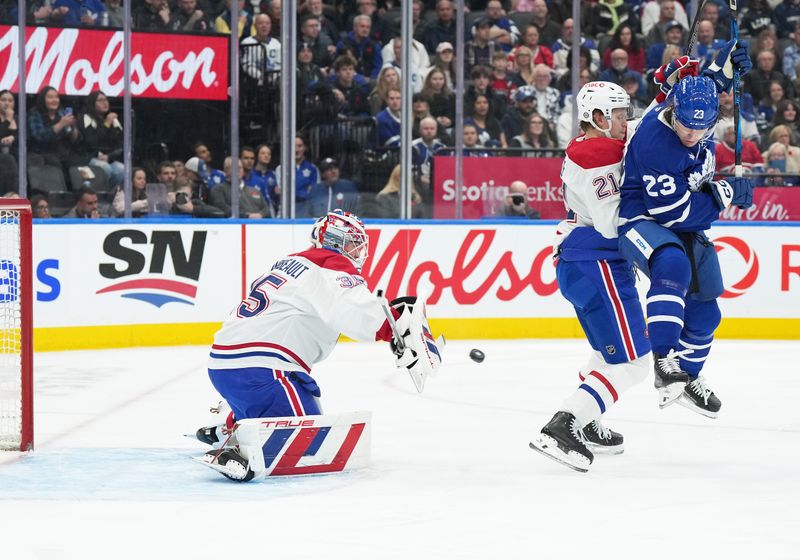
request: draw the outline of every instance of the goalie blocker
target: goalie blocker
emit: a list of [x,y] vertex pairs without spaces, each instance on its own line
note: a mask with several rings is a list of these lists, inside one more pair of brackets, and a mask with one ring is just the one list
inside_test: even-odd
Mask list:
[[242,482],[261,479],[271,476],[292,476],[340,472],[364,468],[369,464],[371,447],[371,412],[362,411],[340,414],[248,419],[237,422],[231,431],[236,435],[237,446],[213,450],[194,460],[219,472],[231,480]]

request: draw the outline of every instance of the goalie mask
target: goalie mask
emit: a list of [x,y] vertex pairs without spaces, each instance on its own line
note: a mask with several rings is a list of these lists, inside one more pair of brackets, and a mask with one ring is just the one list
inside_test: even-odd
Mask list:
[[[633,116],[633,109],[630,105],[630,98],[626,91],[620,86],[610,82],[598,81],[586,83],[579,91],[576,99],[577,103],[579,121],[590,123],[594,128],[610,138],[612,111],[617,108],[626,109],[626,116],[629,121]],[[600,111],[609,123],[609,128],[601,129],[594,121],[593,115],[595,110]]]
[[337,209],[316,220],[314,224],[310,238],[313,247],[331,250],[339,253],[351,260],[359,272],[368,256],[368,249],[369,239],[362,222],[358,217],[350,213]]

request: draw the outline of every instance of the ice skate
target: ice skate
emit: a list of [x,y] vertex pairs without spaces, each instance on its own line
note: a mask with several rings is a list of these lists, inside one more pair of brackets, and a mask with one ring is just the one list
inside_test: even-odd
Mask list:
[[210,451],[201,457],[193,457],[193,460],[205,465],[220,473],[227,478],[233,481],[240,482],[247,482],[253,479],[255,472],[249,468],[247,460],[243,457],[234,448],[227,448],[220,452],[219,450]]
[[574,470],[586,473],[593,460],[593,453],[585,446],[583,433],[572,414],[560,410],[541,431],[539,435],[529,444],[531,448]]
[[689,375],[681,369],[679,363],[680,353],[671,349],[667,355],[663,355],[655,352],[653,353],[655,378],[654,384],[659,394],[659,407],[662,409],[672,404],[681,396],[686,385],[689,381]]
[[598,418],[583,428],[583,434],[585,438],[587,448],[596,454],[600,454],[617,455],[623,453],[624,450],[622,434],[616,432],[604,426],[599,418]]
[[696,379],[687,384],[683,392],[676,401],[679,404],[704,416],[711,418],[717,418],[721,405],[721,401],[708,386],[705,381],[704,377],[698,376]]

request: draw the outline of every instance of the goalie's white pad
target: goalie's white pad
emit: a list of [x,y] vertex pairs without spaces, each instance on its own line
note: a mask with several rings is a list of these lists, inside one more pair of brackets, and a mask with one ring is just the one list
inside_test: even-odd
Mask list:
[[[235,428],[239,454],[246,459],[255,480],[269,476],[291,476],[339,472],[363,468],[369,464],[371,447],[371,413],[362,411],[342,414],[314,415],[299,417],[288,417],[248,419],[237,422]],[[221,468],[206,464],[221,473]]]
[[418,296],[412,311],[408,328],[409,334],[402,338],[407,350],[411,350],[416,354],[417,360],[413,366],[405,368],[409,373],[418,392],[422,394],[428,375],[434,375],[441,365],[442,359],[441,353],[446,341],[442,335],[435,340],[428,324],[426,309],[426,294]]

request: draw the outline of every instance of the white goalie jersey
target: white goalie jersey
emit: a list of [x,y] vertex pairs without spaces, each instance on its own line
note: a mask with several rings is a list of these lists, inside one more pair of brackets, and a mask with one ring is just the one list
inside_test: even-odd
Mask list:
[[215,336],[208,364],[208,369],[232,369],[258,367],[282,370],[310,372],[313,365],[327,357],[333,349],[341,333],[352,339],[366,341],[375,340],[379,330],[388,332],[382,307],[350,260],[338,253],[325,249],[311,248],[305,251],[285,257],[274,264],[270,270],[252,283],[249,294],[237,307]]
[[561,176],[564,186],[564,200],[570,215],[568,219],[561,222],[557,229],[556,247],[560,245],[575,228],[582,227],[593,228],[606,239],[616,239],[620,196],[620,188],[622,181],[622,165],[625,141],[605,137],[597,138],[588,138],[580,136],[573,140],[567,148]]

